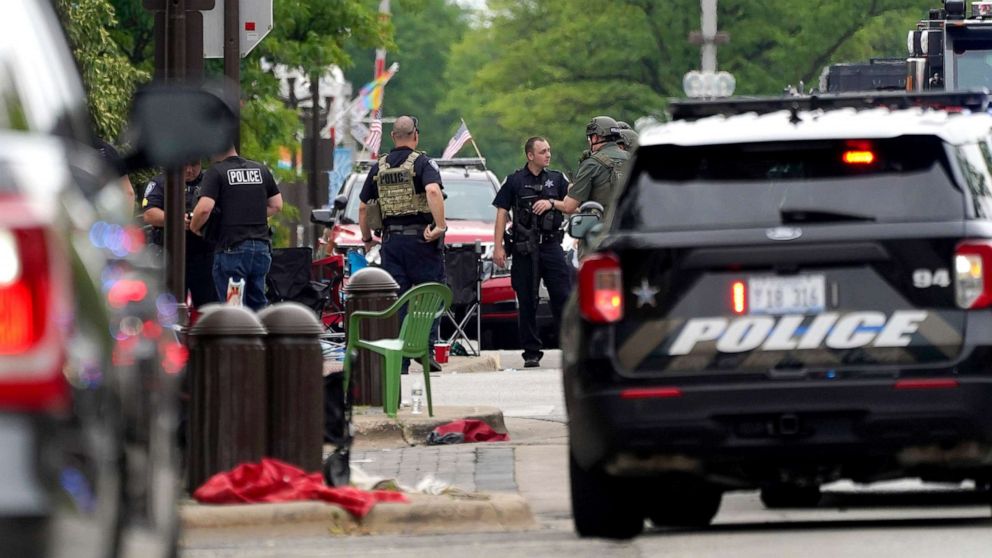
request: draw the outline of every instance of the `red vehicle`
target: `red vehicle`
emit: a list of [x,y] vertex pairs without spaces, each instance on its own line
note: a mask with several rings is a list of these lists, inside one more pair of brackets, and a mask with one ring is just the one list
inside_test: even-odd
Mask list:
[[[492,263],[495,210],[492,203],[500,184],[495,175],[486,169],[483,159],[458,158],[447,160],[434,159],[440,168],[446,197],[445,212],[448,230],[444,241],[449,248],[459,248],[481,243],[483,250],[483,281],[481,291],[482,344],[485,349],[513,347],[517,342],[516,329],[517,307],[515,294],[511,287],[509,269],[496,269]],[[362,161],[346,179],[335,199],[330,251],[344,254],[350,250],[362,248],[361,235],[358,224],[359,194],[373,161]]]

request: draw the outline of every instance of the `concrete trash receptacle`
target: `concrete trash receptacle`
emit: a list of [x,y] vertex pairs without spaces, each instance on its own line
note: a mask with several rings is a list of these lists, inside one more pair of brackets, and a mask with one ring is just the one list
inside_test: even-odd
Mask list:
[[267,395],[265,345],[263,339],[266,332],[254,313],[243,307],[212,304],[203,307],[201,317],[189,333],[190,412],[187,442],[187,487],[190,494],[211,476],[246,462],[258,462],[267,452]]
[[[366,267],[352,275],[346,288],[346,325],[352,313],[356,311],[380,311],[389,308],[398,298],[396,292],[400,287],[389,273],[380,268]],[[349,388],[351,392],[353,404],[382,407],[383,403],[383,390],[384,364],[381,356],[366,350],[360,350],[357,358],[352,364],[352,375]],[[361,332],[345,332],[349,336],[359,333],[362,340],[373,340],[395,338],[399,336],[400,321],[398,314],[387,319],[379,320],[366,320],[361,325]]]
[[324,418],[323,355],[319,339],[324,330],[314,312],[304,305],[292,302],[283,302],[264,309],[257,315],[267,331],[266,348],[268,383],[268,456],[293,464],[309,472],[321,470]]

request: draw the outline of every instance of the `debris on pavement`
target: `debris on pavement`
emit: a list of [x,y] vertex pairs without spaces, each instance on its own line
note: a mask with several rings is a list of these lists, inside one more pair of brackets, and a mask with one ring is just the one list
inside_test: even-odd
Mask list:
[[275,459],[263,458],[260,463],[247,463],[239,465],[232,470],[219,473],[211,477],[193,493],[194,499],[203,504],[273,503],[306,500],[320,500],[339,505],[358,519],[368,514],[376,503],[383,502],[409,503],[407,497],[401,492],[382,490],[367,491],[353,486],[331,487],[325,485],[321,473],[307,473],[296,467]]
[[509,441],[509,435],[496,432],[493,428],[483,421],[475,419],[465,419],[451,422],[437,427],[428,434],[426,444],[431,445],[454,444],[470,442],[490,442]]

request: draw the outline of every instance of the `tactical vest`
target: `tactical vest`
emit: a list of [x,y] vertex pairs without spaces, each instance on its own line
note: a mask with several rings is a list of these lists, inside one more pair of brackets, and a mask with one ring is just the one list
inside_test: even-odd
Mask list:
[[513,227],[513,233],[517,243],[515,250],[519,255],[527,255],[534,249],[539,236],[546,239],[558,236],[564,217],[560,211],[553,209],[547,211],[541,215],[533,214],[532,205],[535,201],[554,199],[541,185],[533,185],[529,187],[522,187],[517,193],[514,210]]
[[623,158],[610,156],[602,149],[590,155],[591,157],[604,166],[610,169],[610,191],[614,192],[624,183],[627,158]]
[[414,150],[401,165],[392,168],[387,161],[387,155],[379,159],[379,170],[374,179],[378,187],[379,201],[383,219],[421,213],[430,213],[426,193],[417,193],[414,185],[415,171],[414,167],[417,159],[422,153]]

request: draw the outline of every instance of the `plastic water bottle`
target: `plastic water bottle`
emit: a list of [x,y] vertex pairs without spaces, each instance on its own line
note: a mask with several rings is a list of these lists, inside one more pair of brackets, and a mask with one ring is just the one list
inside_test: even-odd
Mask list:
[[423,387],[422,380],[418,379],[415,379],[411,389],[411,414],[423,414]]

